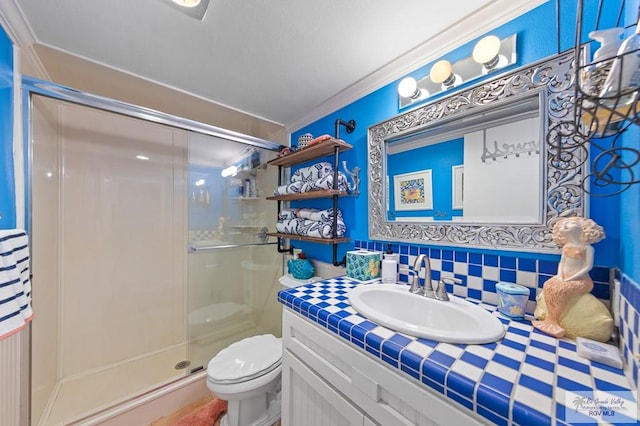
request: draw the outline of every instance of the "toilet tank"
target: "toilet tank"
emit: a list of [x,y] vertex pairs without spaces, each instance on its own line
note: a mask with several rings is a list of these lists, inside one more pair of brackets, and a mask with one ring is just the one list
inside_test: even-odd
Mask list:
[[316,276],[312,277],[308,279],[298,279],[294,278],[289,274],[285,274],[278,279],[283,289],[291,288],[306,284],[313,282],[322,280],[323,278]]

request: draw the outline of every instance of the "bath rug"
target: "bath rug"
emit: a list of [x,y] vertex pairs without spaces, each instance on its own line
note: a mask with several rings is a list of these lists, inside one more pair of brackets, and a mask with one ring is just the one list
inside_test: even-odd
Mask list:
[[173,426],[211,426],[226,412],[227,406],[227,401],[225,401],[215,398],[206,404],[196,409],[191,413],[179,419]]

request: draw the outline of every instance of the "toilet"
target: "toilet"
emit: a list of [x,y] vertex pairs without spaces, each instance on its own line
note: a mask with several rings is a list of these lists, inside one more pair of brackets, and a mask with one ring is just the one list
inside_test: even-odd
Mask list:
[[[282,339],[269,334],[263,334],[246,338],[232,344],[219,352],[209,363],[207,367],[207,388],[219,398],[228,402],[227,412],[221,420],[221,426],[271,426],[280,419],[281,406],[280,401],[281,379]],[[320,279],[316,277],[306,280],[298,280],[288,275],[280,278],[280,282],[284,288],[294,287]]]

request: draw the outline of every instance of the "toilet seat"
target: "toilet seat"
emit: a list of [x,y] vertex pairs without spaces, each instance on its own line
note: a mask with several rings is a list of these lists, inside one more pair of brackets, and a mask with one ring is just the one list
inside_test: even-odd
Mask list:
[[219,352],[209,363],[207,369],[208,380],[210,383],[227,384],[246,382],[265,375],[281,366],[282,350],[282,339],[269,334],[250,337],[236,342]]

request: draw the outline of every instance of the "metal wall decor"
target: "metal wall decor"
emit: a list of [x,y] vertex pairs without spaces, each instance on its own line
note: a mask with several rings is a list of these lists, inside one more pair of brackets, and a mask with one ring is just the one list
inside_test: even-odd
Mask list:
[[550,231],[553,223],[561,216],[585,215],[584,193],[582,185],[586,152],[577,149],[570,158],[554,151],[554,147],[549,145],[540,148],[540,155],[544,155],[545,164],[542,182],[545,198],[543,218],[540,224],[491,224],[460,222],[395,222],[386,220],[386,186],[385,141],[425,130],[455,116],[481,112],[483,108],[496,104],[504,105],[528,95],[539,93],[542,107],[540,121],[545,129],[562,129],[562,124],[574,116],[574,52],[568,52],[528,66],[392,118],[368,129],[369,197],[369,238],[381,240],[408,241],[436,244],[499,248],[508,250],[557,252],[557,246],[552,240]]
[[[640,183],[640,176],[634,173],[640,166],[640,149],[637,144],[624,146],[622,142],[622,136],[631,126],[640,126],[640,90],[636,87],[626,88],[618,85],[616,90],[603,94],[601,90],[609,73],[619,73],[624,66],[633,66],[632,55],[639,55],[637,49],[607,59],[591,62],[589,57],[590,47],[589,43],[580,43],[583,32],[583,1],[579,0],[576,25],[575,52],[577,63],[575,70],[577,83],[574,87],[574,94],[576,105],[573,115],[551,127],[547,136],[547,143],[553,147],[559,166],[569,169],[582,166],[582,162],[587,162],[590,150],[590,173],[583,178],[582,185],[584,190],[594,196],[610,196],[619,194],[634,184]],[[605,4],[600,0],[592,30],[600,30],[599,25]],[[621,24],[624,10],[621,6],[618,11],[617,26]]]

